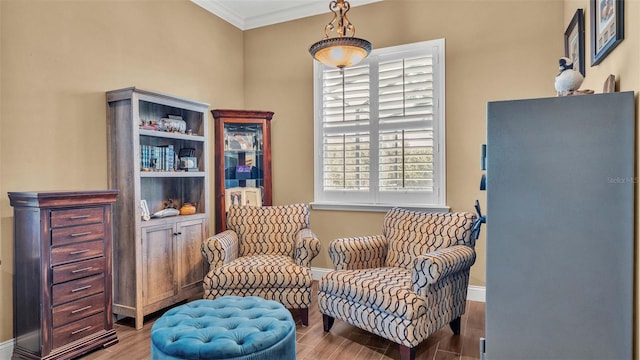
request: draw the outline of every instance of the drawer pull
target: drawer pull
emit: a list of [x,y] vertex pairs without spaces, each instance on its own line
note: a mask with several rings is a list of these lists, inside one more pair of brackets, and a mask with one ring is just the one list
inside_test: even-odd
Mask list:
[[74,274],[82,272],[89,271],[93,269],[93,267],[88,267],[84,268],[78,269],[71,271],[72,274]]
[[75,314],[92,308],[92,306],[87,306],[71,311],[71,314]]
[[77,216],[71,216],[70,219],[72,220],[85,219],[90,217],[90,215],[79,215]]
[[70,234],[70,237],[76,237],[89,235],[91,234],[90,230],[89,232],[76,233]]
[[88,289],[92,287],[92,285],[85,285],[87,286],[78,287],[80,288],[72,289],[71,292],[73,293],[84,290]]
[[86,326],[86,327],[76,330],[72,332],[71,331],[71,335],[75,335],[81,332],[86,331],[92,328],[92,326]]
[[84,250],[80,250],[74,251],[69,253],[69,255],[75,255],[82,254],[90,251],[87,249]]

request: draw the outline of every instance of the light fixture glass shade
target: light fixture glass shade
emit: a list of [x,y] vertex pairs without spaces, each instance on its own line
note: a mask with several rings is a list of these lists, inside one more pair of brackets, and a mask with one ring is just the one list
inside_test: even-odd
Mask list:
[[363,39],[352,37],[338,37],[320,40],[312,45],[309,50],[310,54],[318,61],[326,65],[339,68],[349,67],[357,64],[367,57],[371,51],[372,46],[370,42]]
[[[310,47],[309,51],[313,58],[326,65],[339,68],[344,68],[357,64],[367,57],[371,51],[372,45],[369,41],[355,37],[355,27],[349,20],[346,15],[350,8],[349,2],[345,0],[334,0],[329,3],[329,8],[334,14],[333,18],[325,27],[325,38],[315,43]],[[337,37],[330,38],[331,31],[335,31]]]

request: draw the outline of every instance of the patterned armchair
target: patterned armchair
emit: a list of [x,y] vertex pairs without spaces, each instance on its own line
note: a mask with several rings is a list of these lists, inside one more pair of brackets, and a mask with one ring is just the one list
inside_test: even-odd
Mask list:
[[324,275],[319,282],[318,306],[323,316],[324,331],[329,331],[336,318],[400,344],[401,359],[415,359],[415,346],[448,323],[455,334],[460,334],[460,317],[465,311],[466,298],[470,268],[475,261],[475,246],[474,225],[477,220],[475,215],[470,213],[423,213],[404,209],[394,208],[384,216],[383,235],[336,239],[330,243],[329,253],[336,270]]
[[209,238],[202,244],[201,252],[211,266],[203,281],[204,299],[214,299],[225,295],[248,296],[259,296],[266,299],[278,301],[290,309],[299,309],[303,324],[308,326],[308,309],[311,302],[312,279],[310,265],[312,259],[320,252],[320,242],[309,228],[309,208],[304,204],[265,207],[231,206],[227,216],[227,230]]

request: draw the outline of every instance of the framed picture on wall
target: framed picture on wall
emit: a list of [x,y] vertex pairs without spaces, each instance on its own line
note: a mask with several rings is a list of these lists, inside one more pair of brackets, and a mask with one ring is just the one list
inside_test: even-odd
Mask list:
[[599,64],[624,38],[624,0],[590,0],[591,26],[591,44],[592,66]]
[[577,9],[571,21],[564,34],[564,39],[565,57],[571,59],[574,65],[573,69],[578,70],[585,77],[585,37],[584,32],[585,30],[583,9]]

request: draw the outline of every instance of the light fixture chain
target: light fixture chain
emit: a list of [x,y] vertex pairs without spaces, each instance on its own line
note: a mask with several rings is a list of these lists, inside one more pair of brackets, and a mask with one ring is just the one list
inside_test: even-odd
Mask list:
[[[347,32],[351,32],[351,37],[355,37],[355,26],[351,23],[346,15],[350,9],[350,5],[348,1],[342,0],[330,1],[329,8],[334,14],[332,19],[325,27],[325,38],[329,38],[331,31],[335,30],[339,38],[347,36]],[[334,24],[336,21],[337,18],[337,28]]]

